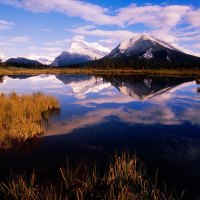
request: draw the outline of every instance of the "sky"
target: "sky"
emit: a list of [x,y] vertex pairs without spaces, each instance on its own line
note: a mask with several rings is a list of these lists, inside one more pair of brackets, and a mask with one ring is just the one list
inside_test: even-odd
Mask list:
[[113,0],[111,1],[105,0],[13,0],[0,0],[0,58],[5,60],[11,57],[25,57],[31,59],[36,59],[45,58],[52,61],[57,56],[69,48],[73,41],[81,40],[98,43],[111,49],[115,48],[121,42],[134,36],[139,33],[147,33],[165,41],[170,42],[178,46],[184,51],[188,53],[200,56],[200,1],[194,0],[187,1],[185,0],[168,0],[164,1],[156,0],[145,1],[121,0]]

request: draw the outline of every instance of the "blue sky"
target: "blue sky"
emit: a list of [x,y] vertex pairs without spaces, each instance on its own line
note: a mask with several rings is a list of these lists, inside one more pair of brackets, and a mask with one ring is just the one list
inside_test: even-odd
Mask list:
[[104,0],[87,0],[83,1],[79,0],[0,0],[0,57],[5,59],[12,57],[25,57],[33,59],[45,58],[52,60],[62,52],[70,47],[71,42],[78,40],[84,40],[88,42],[97,42],[112,49],[121,41],[128,39],[141,32],[145,32],[175,44],[189,53],[200,56],[200,1],[172,0],[164,1],[154,0],[150,1],[114,0],[110,1]]

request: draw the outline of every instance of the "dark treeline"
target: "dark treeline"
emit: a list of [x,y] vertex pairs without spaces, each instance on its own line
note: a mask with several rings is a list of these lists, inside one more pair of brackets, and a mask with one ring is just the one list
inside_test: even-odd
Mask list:
[[28,69],[35,68],[45,68],[49,67],[48,65],[44,65],[40,63],[28,63],[30,64],[23,63],[9,62],[4,62],[6,63],[2,63],[1,62],[0,67],[10,67],[25,68],[30,68]]
[[[8,60],[4,62],[3,61],[0,57],[0,67],[3,68],[13,67],[20,68],[25,68],[29,69],[36,68],[46,68],[50,66],[46,65],[45,65],[37,61],[29,62],[25,63],[27,62],[15,62],[11,59],[9,59],[13,61],[8,61]],[[27,60],[26,58],[25,60]]]
[[170,61],[167,61],[161,58],[162,59],[148,59],[140,58],[132,56],[123,56],[116,58],[111,58],[105,57],[99,60],[96,60],[92,62],[85,64],[86,67],[91,68],[98,68],[103,69],[101,68],[110,69],[133,68],[134,69],[200,69],[200,58],[193,56],[185,54],[183,57],[182,54],[176,53],[176,55],[174,55]]

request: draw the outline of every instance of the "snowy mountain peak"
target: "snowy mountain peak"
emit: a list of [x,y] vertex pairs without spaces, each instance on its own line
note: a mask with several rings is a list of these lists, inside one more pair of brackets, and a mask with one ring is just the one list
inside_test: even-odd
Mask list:
[[180,50],[174,45],[170,43],[159,39],[153,36],[149,35],[145,33],[140,33],[142,34],[139,34],[133,37],[129,40],[127,40],[125,41],[120,44],[119,45],[119,49],[120,49],[122,53],[129,48],[131,48],[133,46],[138,44],[138,43],[146,41],[147,42],[149,41],[150,42],[154,45],[156,45],[156,44],[173,50],[180,51],[182,50]]
[[78,40],[80,41],[73,41],[71,44],[70,50],[71,49],[78,50],[83,48],[87,48],[88,46],[86,42],[82,40]]
[[166,51],[170,50],[178,52],[182,52],[179,48],[172,44],[163,40],[161,40],[153,36],[143,33],[136,35],[130,39],[128,40],[126,40],[121,43],[113,50],[111,52],[108,56],[109,57],[118,57],[122,55],[131,56],[139,56],[147,59],[151,59],[154,58],[154,53],[165,50]]
[[81,40],[76,40],[71,43],[71,47],[66,51],[56,58],[52,64],[52,66],[62,66],[72,64],[77,64],[83,62],[91,61],[92,60],[99,59],[109,54],[111,50],[106,47],[99,45],[101,44],[95,43],[91,43]]
[[98,59],[99,59],[108,54],[109,52],[110,54],[110,49],[109,49],[106,47],[104,47],[97,43],[89,43],[82,40],[76,40],[71,43],[71,47],[67,52],[71,53],[75,53],[88,56],[91,57],[91,60]]

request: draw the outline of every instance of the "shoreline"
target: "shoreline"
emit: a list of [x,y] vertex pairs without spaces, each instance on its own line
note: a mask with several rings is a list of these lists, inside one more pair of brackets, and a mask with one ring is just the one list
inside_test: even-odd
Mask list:
[[99,75],[141,75],[162,76],[179,76],[177,77],[185,76],[200,77],[200,70],[171,70],[167,69],[157,70],[149,70],[151,69],[145,70],[125,69],[100,69],[72,68],[55,68],[35,69],[14,68],[1,68],[0,71],[0,75],[4,76],[5,75],[29,75],[50,74],[78,74]]

